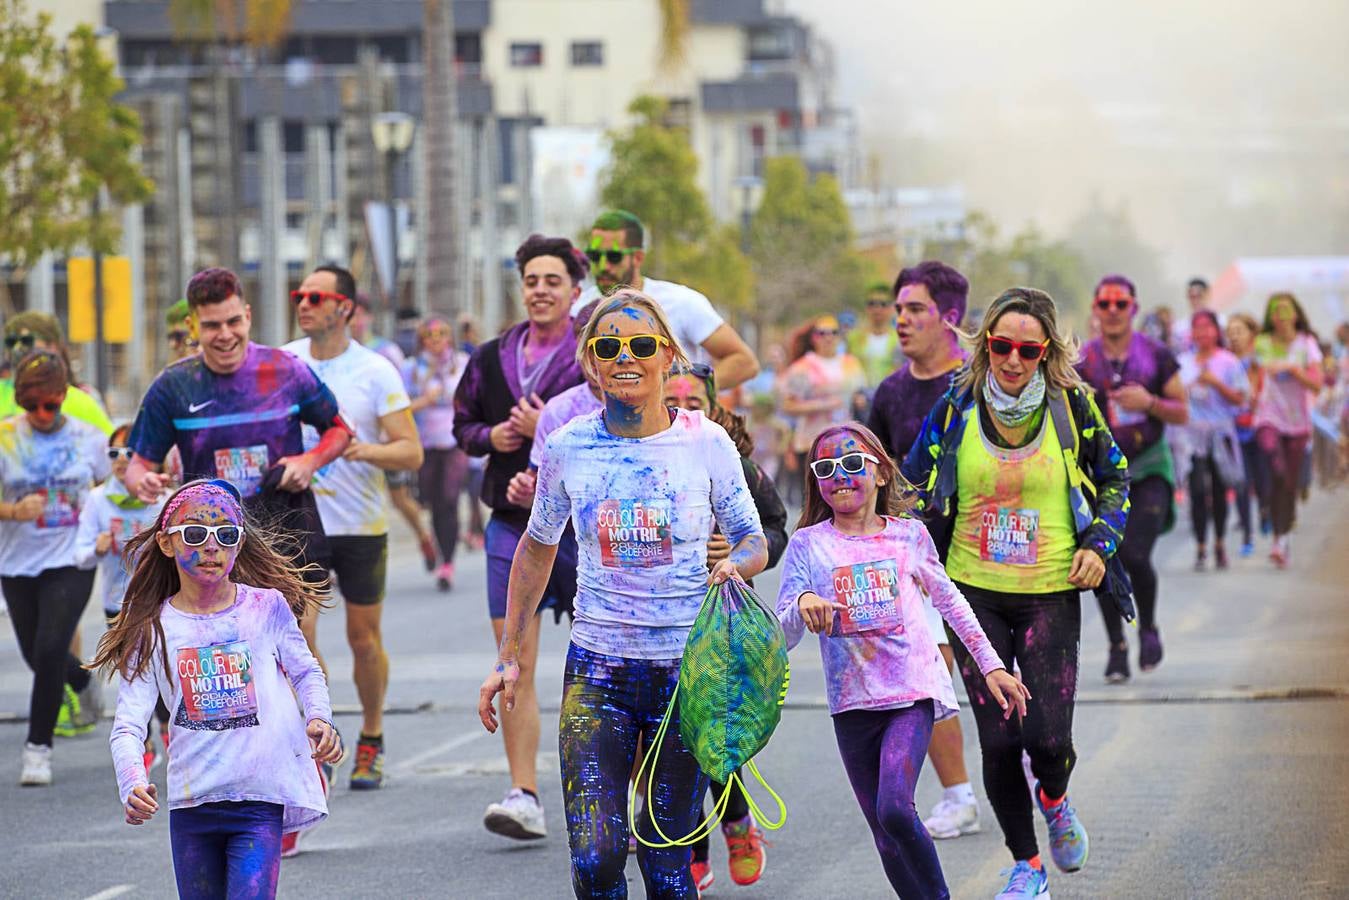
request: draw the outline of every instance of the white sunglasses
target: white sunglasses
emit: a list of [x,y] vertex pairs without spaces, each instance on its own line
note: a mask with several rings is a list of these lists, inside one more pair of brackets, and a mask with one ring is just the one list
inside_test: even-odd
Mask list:
[[879,460],[870,454],[862,452],[851,452],[836,458],[823,458],[812,461],[810,467],[817,480],[827,480],[833,476],[837,468],[841,468],[847,474],[858,474],[865,470],[865,460],[879,466]]

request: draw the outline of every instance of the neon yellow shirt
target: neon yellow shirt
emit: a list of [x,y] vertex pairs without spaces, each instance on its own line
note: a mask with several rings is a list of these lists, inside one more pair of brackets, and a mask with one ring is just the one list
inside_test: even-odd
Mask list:
[[957,454],[958,506],[946,571],[953,580],[984,589],[1010,593],[1040,594],[1074,589],[1067,579],[1077,545],[1069,497],[1069,486],[1060,445],[1049,415],[1043,415],[1038,435],[1025,447],[1009,449],[996,446],[985,433],[976,406],[966,412],[966,426]]
[[[102,408],[92,396],[75,386],[70,386],[62,407],[62,413],[74,419],[82,421],[97,428],[106,436],[113,432],[114,426]],[[0,379],[0,419],[8,418],[22,412],[15,400],[13,379]]]

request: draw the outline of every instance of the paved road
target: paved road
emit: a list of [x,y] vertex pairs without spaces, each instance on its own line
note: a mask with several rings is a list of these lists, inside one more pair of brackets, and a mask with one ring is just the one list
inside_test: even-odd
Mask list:
[[[1076,738],[1080,756],[1072,793],[1092,837],[1092,859],[1082,874],[1050,876],[1054,898],[1331,897],[1349,893],[1349,791],[1349,618],[1343,614],[1349,573],[1349,509],[1333,494],[1311,504],[1295,546],[1298,571],[1279,574],[1261,560],[1240,561],[1227,574],[1189,572],[1189,541],[1172,535],[1161,547],[1166,663],[1125,688],[1103,685],[1104,637],[1093,603],[1088,602]],[[481,830],[480,812],[506,788],[499,741],[484,734],[473,713],[477,686],[494,658],[482,598],[482,555],[464,556],[455,593],[437,594],[406,541],[398,542],[385,626],[394,664],[388,724],[390,783],[379,793],[353,796],[339,777],[330,820],[306,839],[307,852],[283,865],[282,897],[562,898],[570,896],[556,759],[555,724],[566,635],[562,628],[545,627],[541,668],[545,716],[541,790],[553,833],[537,845],[508,843]],[[107,723],[92,736],[57,743],[54,787],[45,790],[16,787],[22,724],[0,724],[0,811],[7,837],[0,858],[0,898],[171,897],[173,886],[165,820],[136,830],[122,824],[106,745]],[[780,729],[760,760],[761,769],[789,802],[789,823],[772,838],[767,871],[758,886],[736,889],[725,872],[723,848],[713,848],[718,880],[710,896],[753,898],[888,897],[889,893],[865,825],[847,786],[832,739],[816,649],[807,642],[795,653],[792,692]],[[984,898],[996,893],[1007,858],[990,812],[982,834],[938,845],[954,897]],[[339,610],[323,617],[320,634],[334,673],[334,701],[350,710],[355,701]],[[0,641],[0,716],[26,709],[28,674],[7,634]],[[940,792],[929,771],[920,783],[919,806],[926,811]],[[102,628],[96,609],[83,622],[88,647]],[[972,724],[966,715],[968,760],[978,763]],[[338,723],[353,738],[360,721],[348,712]],[[635,864],[629,865],[633,896],[643,895]],[[776,591],[776,578],[764,577],[765,593]]]

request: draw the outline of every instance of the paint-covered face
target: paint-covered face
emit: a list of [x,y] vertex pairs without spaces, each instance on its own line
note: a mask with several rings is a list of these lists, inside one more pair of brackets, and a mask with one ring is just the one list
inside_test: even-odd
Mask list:
[[67,394],[66,389],[54,392],[43,392],[23,397],[19,403],[24,410],[27,421],[35,431],[46,433],[54,430],[59,426],[61,419],[61,409]]
[[1132,329],[1132,319],[1137,310],[1137,303],[1133,295],[1125,286],[1117,284],[1105,284],[1100,287],[1095,296],[1093,306],[1093,316],[1099,324],[1101,334],[1106,337],[1116,337],[1127,335]]
[[1297,311],[1293,302],[1286,298],[1281,298],[1270,304],[1270,318],[1277,328],[1281,326],[1285,329],[1290,330],[1296,329]]
[[1228,322],[1226,329],[1227,339],[1232,352],[1240,356],[1246,354],[1251,348],[1255,335],[1246,323],[1239,319],[1234,319]]
[[196,309],[200,335],[200,349],[207,368],[219,374],[230,374],[240,369],[246,360],[251,324],[251,309],[238,295],[232,295],[221,302],[203,305]]
[[571,306],[579,295],[580,287],[573,282],[564,261],[558,257],[550,255],[539,255],[528,261],[525,265],[522,277],[523,298],[529,320],[537,327],[550,327],[569,315]]
[[[661,344],[654,355],[646,359],[638,359],[633,355],[629,346],[625,346],[614,360],[600,360],[594,356],[593,350],[587,350],[600,387],[606,396],[623,406],[635,409],[663,396],[664,377],[672,362],[673,352],[667,345]],[[630,337],[636,335],[662,335],[661,329],[648,311],[640,307],[625,306],[602,317],[595,332],[596,337]]]
[[[588,252],[601,254],[598,262],[592,261],[592,273],[597,286],[606,297],[620,286],[628,285],[636,287],[640,276],[640,268],[644,258],[644,251],[639,248],[628,248],[626,231],[593,229],[587,248]],[[610,256],[619,256],[617,263],[611,260]]]
[[[231,547],[221,546],[214,536],[209,536],[203,544],[194,547],[186,544],[182,533],[172,534],[162,532],[156,536],[161,551],[174,559],[181,580],[194,582],[204,588],[228,580],[243,542]],[[237,507],[213,493],[185,501],[173,514],[168,526],[185,525],[240,525]]]
[[1197,315],[1192,318],[1191,329],[1191,338],[1197,350],[1210,351],[1217,347],[1219,340],[1219,328],[1208,315]]
[[898,292],[894,306],[896,317],[896,331],[902,351],[909,358],[924,361],[933,358],[949,340],[948,324],[956,324],[943,316],[938,306],[931,296],[925,284],[909,284],[903,286]]
[[[309,337],[321,337],[344,327],[347,317],[353,306],[353,300],[338,300],[333,297],[326,297],[315,306],[305,299],[296,305],[296,314],[298,327]],[[334,295],[339,294],[336,274],[328,271],[311,272],[301,283],[298,290],[301,294],[318,293]]]
[[[112,475],[118,480],[124,482],[126,473],[130,462],[131,453],[127,445],[127,433],[123,432],[116,435],[109,443],[110,466]],[[111,456],[115,450],[116,456]]]
[[[990,372],[1004,391],[1014,396],[1019,396],[1040,364],[1044,363],[1045,355],[1034,361],[1023,360],[1019,352],[1014,351],[1004,356],[989,354]],[[1040,322],[1032,316],[1017,312],[1009,312],[1000,317],[989,332],[994,336],[1022,343],[1042,343],[1048,338]]]
[[693,375],[682,374],[667,378],[664,391],[664,403],[667,407],[678,408],[690,411],[704,411],[708,407],[704,383]]
[[[878,477],[876,465],[868,460],[864,462],[864,470],[857,473],[846,473],[841,465],[835,465],[833,474],[829,478],[819,479],[809,472],[809,477],[814,478],[823,499],[836,514],[854,514],[861,511],[874,509],[878,490],[885,482]],[[821,439],[811,460],[836,459],[855,453],[866,453],[875,455],[853,432],[845,430],[835,430]]]

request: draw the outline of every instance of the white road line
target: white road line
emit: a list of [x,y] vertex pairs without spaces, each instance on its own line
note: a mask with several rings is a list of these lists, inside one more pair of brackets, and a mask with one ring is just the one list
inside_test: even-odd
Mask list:
[[84,900],[111,900],[129,893],[135,889],[135,885],[126,884],[111,887],[95,894],[89,896]]
[[406,759],[391,768],[391,774],[409,774],[420,765],[444,754],[488,735],[486,729],[478,728],[459,735],[429,749]]

